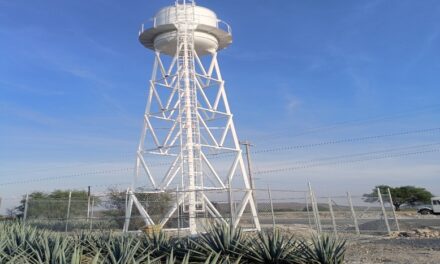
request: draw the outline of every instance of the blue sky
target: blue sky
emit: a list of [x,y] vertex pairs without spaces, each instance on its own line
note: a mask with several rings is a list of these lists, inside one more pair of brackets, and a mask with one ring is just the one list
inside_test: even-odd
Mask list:
[[[418,1],[397,0],[361,1],[297,1],[227,0],[205,1],[199,0],[198,4],[212,9],[233,27],[234,44],[219,54],[219,60],[240,138],[252,141],[256,152],[272,147],[291,146],[435,128],[440,127],[440,73],[440,2],[434,0]],[[89,184],[104,189],[106,184],[128,184],[132,176],[123,168],[132,167],[146,100],[147,85],[152,66],[152,53],[141,46],[137,39],[140,24],[152,16],[160,7],[172,4],[171,0],[116,1],[112,0],[74,1],[48,1],[0,0],[0,197],[15,197],[32,190],[50,190],[54,188],[84,188]],[[340,194],[347,190],[360,194],[368,191],[376,184],[402,185],[406,184],[421,185],[440,195],[440,168],[436,143],[440,141],[439,130],[353,141],[270,153],[254,153],[255,170],[295,167],[298,162],[391,149],[410,147],[414,148],[396,151],[397,157],[347,163],[347,157],[336,164],[293,170],[288,172],[257,175],[257,184],[303,190],[309,179],[321,194]],[[39,178],[76,175],[56,180],[31,181]],[[98,171],[115,170],[106,174]]]

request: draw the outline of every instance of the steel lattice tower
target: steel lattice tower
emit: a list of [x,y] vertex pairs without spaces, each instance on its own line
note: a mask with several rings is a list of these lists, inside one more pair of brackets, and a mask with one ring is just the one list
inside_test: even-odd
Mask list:
[[[175,5],[161,9],[153,19],[153,27],[146,27],[143,23],[138,39],[146,47],[155,51],[155,57],[141,136],[136,158],[135,177],[139,182],[144,175],[147,180],[147,193],[176,192],[176,202],[156,224],[152,219],[150,213],[137,199],[133,188],[128,190],[125,230],[128,228],[133,205],[137,207],[146,225],[159,225],[163,227],[176,212],[183,208],[183,213],[188,215],[188,230],[192,235],[201,230],[201,224],[198,220],[200,214],[208,214],[219,221],[228,222],[235,227],[238,225],[245,209],[249,208],[251,218],[256,229],[260,229],[257,213],[251,187],[243,160],[242,153],[225,91],[225,83],[222,78],[216,52],[232,44],[232,36],[230,26],[217,19],[216,14],[210,10],[196,5],[194,2],[176,1]],[[227,220],[211,201],[209,192],[216,191],[228,193],[230,198],[233,189],[242,191],[236,209],[231,211],[231,215]],[[167,169],[163,171],[155,170],[154,165],[149,163],[155,157],[161,157],[161,161],[166,160]],[[222,157],[230,157],[229,161],[223,161],[215,165],[216,160]]]

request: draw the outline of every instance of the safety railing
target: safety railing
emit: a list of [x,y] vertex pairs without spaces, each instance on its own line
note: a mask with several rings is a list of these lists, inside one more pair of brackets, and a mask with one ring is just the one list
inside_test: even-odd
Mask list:
[[[146,30],[151,28],[155,28],[158,26],[157,23],[157,17],[153,17],[146,21],[141,24],[141,27],[139,31],[139,35],[140,35]],[[232,29],[230,25],[224,21],[217,18],[216,25],[217,28],[226,32],[229,34],[232,34]],[[197,25],[201,19],[205,17],[208,18],[212,19],[213,18],[209,16],[199,15],[195,15],[195,21]]]

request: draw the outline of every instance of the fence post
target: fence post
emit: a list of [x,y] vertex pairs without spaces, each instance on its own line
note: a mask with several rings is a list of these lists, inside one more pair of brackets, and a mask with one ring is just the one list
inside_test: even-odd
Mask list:
[[328,201],[329,209],[331,216],[333,228],[334,234],[336,238],[337,236],[337,229],[336,222],[333,210],[332,204],[332,200],[329,196]]
[[230,214],[230,229],[232,230],[234,224],[233,221],[234,221],[233,216],[233,206],[232,204],[233,200],[231,186],[231,180],[229,176],[228,179],[228,198]]
[[351,196],[349,192],[347,192],[347,196],[351,212],[355,227],[356,233],[358,235],[360,235],[360,232],[358,224],[357,218],[353,205]]
[[129,189],[127,189],[125,197],[125,215],[124,219],[123,232],[124,232],[128,231],[126,229],[127,216],[128,204],[128,195]]
[[71,200],[71,194],[73,193],[69,192],[68,201],[67,212],[66,216],[65,231],[66,233],[68,230],[68,223],[70,214]]
[[314,218],[318,234],[320,234],[322,231],[321,222],[320,218],[319,211],[314,193],[311,186],[311,184],[310,182],[308,183],[310,196]]
[[310,218],[309,206],[308,195],[306,191],[305,194],[305,200],[307,215],[309,226],[310,229],[312,229],[311,219]]
[[128,232],[129,228],[130,221],[132,208],[133,206],[133,201],[132,194],[129,188],[128,187],[126,194],[126,202],[125,219],[123,228],[123,232]]
[[179,190],[177,185],[176,190],[176,200],[177,216],[177,223],[178,237],[180,240],[180,214],[179,197]]
[[380,202],[383,215],[387,230],[388,234],[391,235],[391,232],[389,224],[388,219],[384,205],[382,197],[380,190],[380,188],[377,188],[377,192],[378,196]]
[[387,188],[389,199],[390,204],[392,209],[393,214],[396,225],[397,231],[399,231],[400,233],[400,228],[397,217],[396,212],[394,207],[393,202],[392,196],[389,188]]
[[315,210],[316,212],[317,223],[318,225],[319,233],[322,233],[322,228],[320,216],[319,212],[318,203],[316,199],[315,193],[312,190],[312,195],[314,203]]
[[92,198],[91,208],[90,221],[90,232],[92,229],[93,220],[94,208],[94,202],[95,200],[93,196]]
[[23,223],[25,223],[27,219],[28,208],[29,194],[26,194],[24,207],[23,218]]
[[90,213],[90,202],[91,190],[91,186],[88,186],[87,201],[87,221],[89,221]]
[[268,187],[268,192],[270,203],[271,212],[272,216],[272,223],[273,231],[275,231],[276,222],[275,221],[274,211],[272,198],[271,193],[270,187]]

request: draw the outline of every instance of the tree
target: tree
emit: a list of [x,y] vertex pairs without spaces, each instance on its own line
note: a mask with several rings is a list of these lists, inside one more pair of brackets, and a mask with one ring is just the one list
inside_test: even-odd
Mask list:
[[424,188],[420,187],[411,186],[391,187],[387,185],[378,185],[373,189],[371,193],[363,195],[365,201],[371,203],[378,202],[377,188],[379,188],[384,202],[390,202],[388,195],[388,189],[389,187],[395,209],[398,211],[402,205],[409,205],[413,206],[419,203],[428,203],[433,196],[433,194]]
[[[34,219],[63,219],[66,217],[67,213],[69,194],[71,191],[71,196],[70,213],[71,217],[79,216],[84,218],[87,214],[88,195],[86,191],[78,190],[56,190],[50,193],[42,192],[34,192],[29,194],[28,202],[27,217]],[[15,208],[15,215],[20,218],[23,217],[25,208],[26,196],[24,196],[20,202],[20,205]],[[95,196],[95,206],[100,200]]]
[[[136,196],[139,201],[144,207],[149,214],[153,221],[158,222],[168,211],[175,201],[174,195],[165,192],[163,193],[145,193],[141,192],[136,194]],[[115,188],[109,188],[107,191],[107,197],[103,204],[107,210],[101,212],[107,217],[115,219],[120,227],[122,227],[125,219],[126,199],[126,191],[122,191]],[[140,213],[134,205],[132,211],[132,218],[131,223],[135,226],[142,226],[143,220],[139,217]]]

